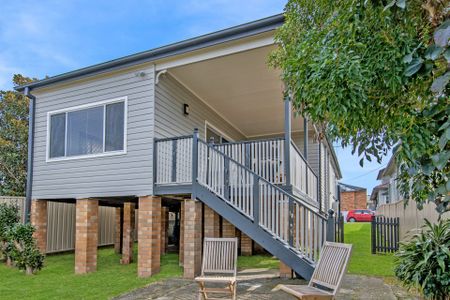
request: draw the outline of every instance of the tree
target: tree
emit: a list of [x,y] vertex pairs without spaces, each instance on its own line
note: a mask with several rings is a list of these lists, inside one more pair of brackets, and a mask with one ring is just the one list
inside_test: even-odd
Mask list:
[[353,153],[357,152],[362,166],[365,160],[381,162],[381,158],[394,148],[400,168],[399,184],[405,197],[414,199],[420,208],[427,201],[435,201],[437,210],[441,213],[450,210],[450,144],[450,122],[448,117],[450,110],[449,90],[450,72],[450,50],[449,46],[450,28],[448,0],[388,0],[289,0],[285,8],[286,20],[275,35],[280,47],[271,54],[270,64],[282,70],[282,78],[286,83],[293,100],[294,109],[317,124],[323,135],[328,135],[332,140],[341,142],[343,147],[351,146]]
[[[26,174],[26,168],[28,145],[28,106],[29,102],[28,98],[15,91],[4,91],[0,90],[0,195],[21,196],[25,196]],[[21,85],[32,81],[32,79],[19,75],[14,75],[13,80],[14,85]]]

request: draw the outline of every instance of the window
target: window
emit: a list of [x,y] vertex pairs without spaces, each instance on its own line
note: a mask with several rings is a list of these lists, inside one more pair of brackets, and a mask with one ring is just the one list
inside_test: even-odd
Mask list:
[[47,156],[47,160],[55,160],[104,155],[120,154],[125,152],[126,110],[126,98],[117,99],[98,103],[90,105],[71,108],[64,111],[50,112],[48,119]]

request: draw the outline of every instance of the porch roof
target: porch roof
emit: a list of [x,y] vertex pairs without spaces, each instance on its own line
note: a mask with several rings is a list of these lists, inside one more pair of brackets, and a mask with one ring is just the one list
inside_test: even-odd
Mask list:
[[[167,69],[167,72],[226,120],[246,137],[251,138],[262,136],[283,134],[285,116],[283,100],[283,83],[280,77],[280,71],[269,67],[267,62],[270,52],[274,50],[277,45],[271,44],[248,50],[204,60]],[[303,131],[303,118],[292,116],[292,131]]]

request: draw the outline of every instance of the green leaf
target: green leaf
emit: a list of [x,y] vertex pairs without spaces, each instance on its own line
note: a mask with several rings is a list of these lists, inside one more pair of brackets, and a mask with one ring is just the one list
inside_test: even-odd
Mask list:
[[443,150],[445,147],[447,143],[448,139],[446,136],[446,134],[442,134],[439,140],[439,146],[440,150]]
[[397,0],[396,2],[396,6],[402,9],[405,9],[406,7],[406,0]]
[[426,164],[422,166],[422,172],[426,175],[428,176],[432,174],[432,173],[435,168],[433,164]]
[[446,48],[448,49],[444,52],[443,56],[444,54],[444,58],[448,61],[446,62],[450,62],[450,48]]
[[395,5],[397,0],[393,0],[385,6],[383,10],[384,11],[385,11],[390,8],[394,6]]
[[405,56],[404,57],[402,61],[407,64],[411,63],[411,62],[413,58],[413,53],[410,53]]
[[450,158],[450,151],[443,151],[438,153],[437,153],[432,156],[432,160],[434,165],[440,170],[447,164]]
[[425,53],[425,58],[428,59],[435,60],[443,53],[445,49],[442,47],[435,45],[430,45],[427,49]]
[[446,73],[439,77],[434,80],[431,87],[431,91],[434,93],[442,93],[450,80],[450,71],[447,71]]
[[445,133],[446,138],[449,140],[450,140],[450,127],[447,127]]
[[443,47],[449,46],[448,45],[450,38],[450,20],[447,20],[439,26],[436,30],[434,34],[434,40],[436,44],[437,45]]
[[423,63],[423,59],[421,58],[414,58],[405,70],[405,76],[410,77],[415,74],[419,71]]

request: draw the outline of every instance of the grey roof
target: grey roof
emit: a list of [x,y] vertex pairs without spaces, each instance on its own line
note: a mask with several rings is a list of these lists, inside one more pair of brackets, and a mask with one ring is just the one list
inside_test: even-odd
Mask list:
[[379,191],[388,189],[388,183],[383,183],[385,184],[381,184],[374,187],[372,192],[370,196],[370,200],[376,200],[376,197],[379,192]]
[[352,185],[343,183],[338,183],[341,188],[341,191],[365,191],[366,189],[367,188]]
[[284,23],[284,14],[279,14],[273,16],[232,27],[222,30],[182,41],[120,58],[87,67],[73,71],[65,73],[27,84],[15,87],[16,91],[23,91],[25,87],[34,88],[41,87],[60,82],[82,77],[95,75],[113,70],[121,67],[131,66],[193,51],[207,47],[255,35],[274,30]]

